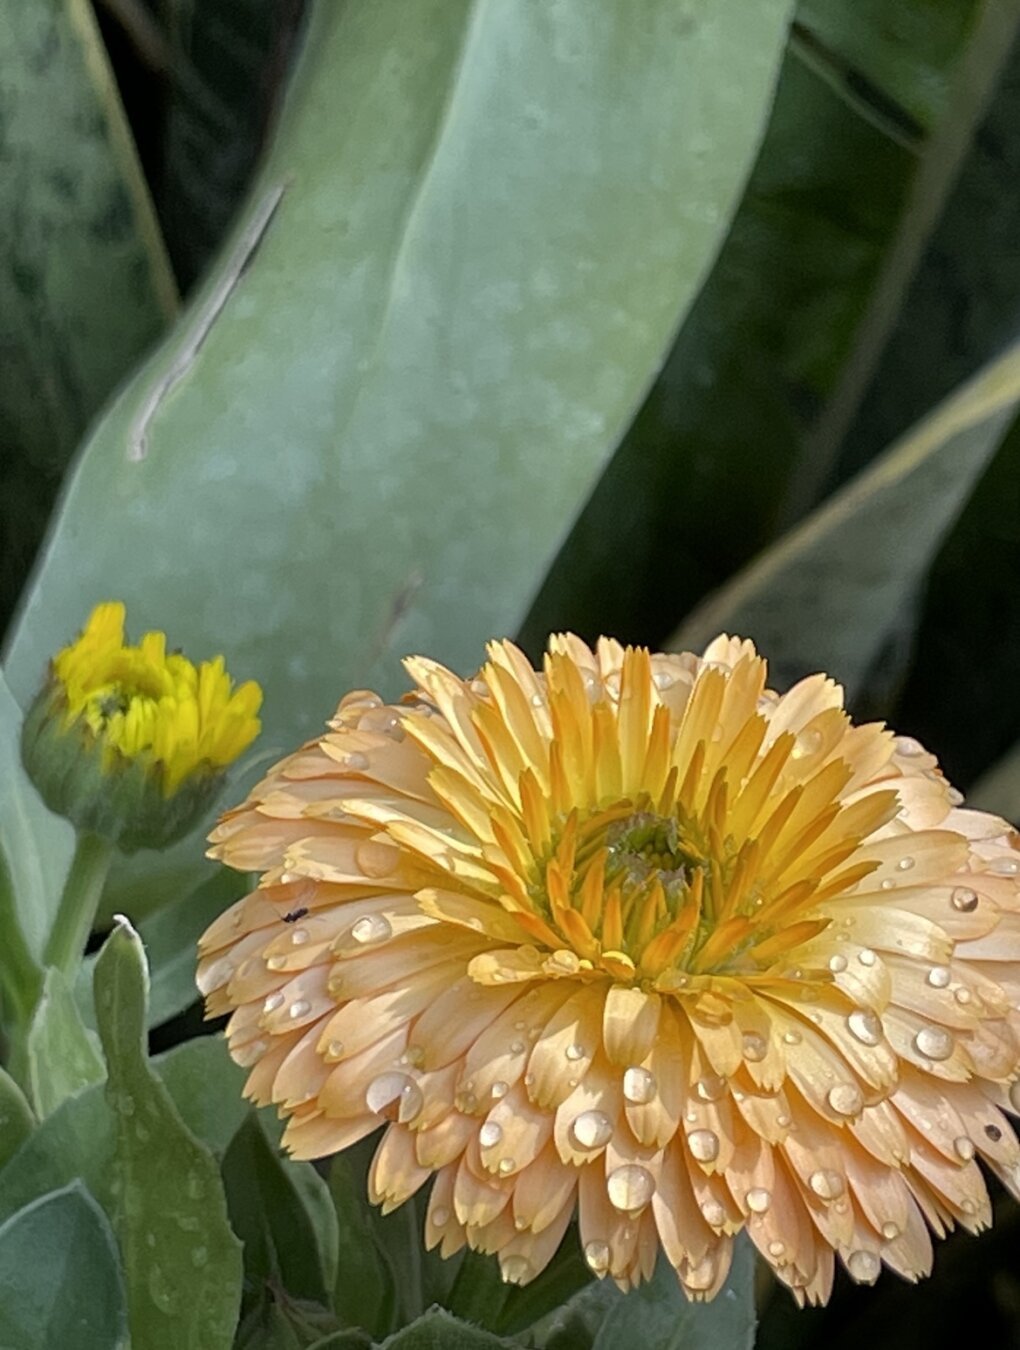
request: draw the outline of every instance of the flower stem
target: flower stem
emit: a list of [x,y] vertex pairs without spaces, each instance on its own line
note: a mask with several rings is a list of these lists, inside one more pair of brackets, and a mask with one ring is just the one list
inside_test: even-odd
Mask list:
[[114,852],[114,846],[98,836],[83,832],[78,835],[75,851],[55,919],[48,938],[44,955],[44,965],[57,967],[67,976],[73,975],[82,959],[88,937],[92,927]]

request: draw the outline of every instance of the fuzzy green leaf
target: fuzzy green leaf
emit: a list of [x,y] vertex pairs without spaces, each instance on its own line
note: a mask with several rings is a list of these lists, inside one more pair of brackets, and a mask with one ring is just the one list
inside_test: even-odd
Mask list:
[[66,1098],[103,1079],[105,1068],[95,1035],[84,1026],[67,979],[57,968],[50,968],[46,973],[41,997],[29,1029],[27,1050],[30,1082],[33,1100],[40,1117],[48,1116]]

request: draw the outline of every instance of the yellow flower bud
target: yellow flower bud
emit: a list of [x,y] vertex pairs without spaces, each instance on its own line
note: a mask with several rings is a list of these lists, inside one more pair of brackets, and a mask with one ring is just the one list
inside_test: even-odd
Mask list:
[[262,692],[253,680],[235,688],[220,656],[197,666],[179,652],[168,652],[163,632],[147,632],[136,647],[124,641],[125,605],[111,601],[96,606],[79,638],[55,656],[48,677],[26,719],[21,748],[27,770],[50,809],[69,818],[78,830],[98,835],[126,850],[167,847],[188,832],[208,808],[222,784],[225,768],[258,736]]

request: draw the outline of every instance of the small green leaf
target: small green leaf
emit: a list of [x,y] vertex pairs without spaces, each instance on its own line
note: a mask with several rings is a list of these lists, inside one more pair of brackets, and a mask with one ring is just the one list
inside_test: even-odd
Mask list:
[[755,1330],[754,1286],[754,1253],[747,1240],[736,1243],[732,1270],[726,1285],[710,1303],[692,1303],[683,1292],[675,1273],[661,1255],[653,1279],[617,1301],[606,1317],[593,1343],[592,1350],[631,1350],[635,1345],[644,1350],[752,1350]]
[[326,1303],[327,1284],[316,1230],[294,1179],[299,1168],[309,1166],[285,1161],[270,1145],[257,1118],[250,1113],[224,1154],[222,1170],[232,1228],[243,1242],[246,1291],[258,1299],[266,1287],[280,1286],[292,1297]]
[[0,1066],[0,1172],[32,1132],[35,1124],[35,1119],[31,1108],[19,1086],[4,1069]]
[[105,1077],[105,1069],[95,1034],[85,1029],[67,978],[56,967],[46,971],[42,994],[30,1027],[27,1046],[30,1086],[34,1103],[41,1118],[50,1115],[62,1101]]
[[395,1305],[395,1290],[392,1270],[377,1245],[365,1190],[364,1177],[357,1174],[347,1153],[335,1155],[330,1166],[329,1185],[338,1221],[339,1251],[333,1303],[338,1318],[343,1324],[364,1328],[376,1336],[385,1335],[392,1327],[390,1311]]
[[1020,403],[1020,346],[1014,347],[946,401],[857,478],[694,611],[671,640],[670,647],[697,650],[718,633],[729,632],[752,638],[769,660],[773,686],[781,689],[809,672],[823,670],[844,683],[853,698],[910,597],[914,595],[942,539],[1008,429]]
[[108,1069],[107,1096],[116,1124],[116,1202],[114,1218],[126,1272],[133,1350],[229,1350],[237,1320],[242,1275],[240,1246],[229,1225],[223,1188],[213,1155],[187,1130],[166,1088],[148,1063],[145,1052],[147,977],[144,953],[137,933],[122,919],[103,947],[95,971],[96,1013]]
[[0,1226],[0,1346],[8,1350],[117,1350],[126,1345],[125,1301],[116,1245],[105,1215],[80,1182],[35,1200]]
[[501,1347],[517,1346],[518,1343],[503,1338],[459,1320],[441,1309],[431,1309],[412,1323],[384,1341],[380,1350],[497,1350]]

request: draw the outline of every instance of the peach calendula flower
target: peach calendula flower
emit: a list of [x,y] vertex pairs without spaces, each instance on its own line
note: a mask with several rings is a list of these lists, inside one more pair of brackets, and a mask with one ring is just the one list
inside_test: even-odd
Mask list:
[[837,685],[819,674],[777,696],[751,643],[720,637],[703,655],[667,655],[556,636],[538,673],[511,643],[495,643],[479,676],[465,681],[425,658],[406,662],[415,689],[396,707],[362,691],[343,699],[328,732],[280,763],[214,833],[212,856],[264,876],[204,937],[199,977],[211,1015],[228,1011],[231,1054],[251,1071],[246,1092],[290,1117],[284,1141],[299,1158],[336,1152],[387,1122],[370,1174],[371,1199],[392,1209],[433,1178],[424,1236],[448,1255],[464,1244],[498,1254],[505,1279],[524,1284],[547,1264],[575,1213],[589,1266],[627,1287],[650,1275],[660,1246],[692,1297],[713,1297],[727,1275],[734,1235],[743,1230],[802,1302],[827,1298],[837,1255],[855,1280],[873,1282],[884,1264],[913,1280],[930,1269],[930,1230],[985,1227],[991,1216],[979,1159],[1018,1193],[1020,1146],[1004,1111],[1020,1109],[1020,855],[1005,821],[965,809],[922,746],[876,725],[852,725]]

